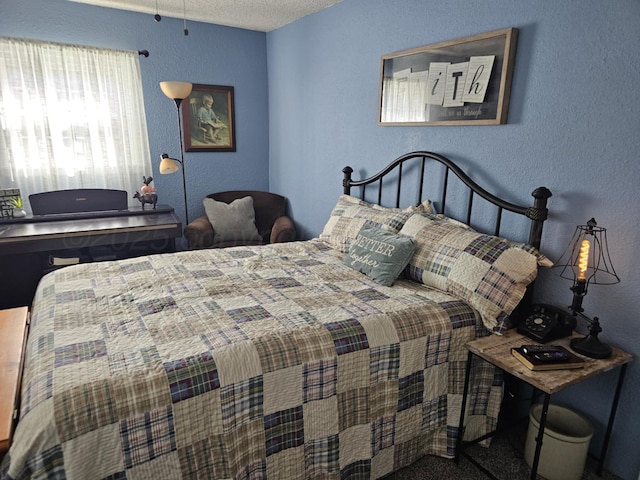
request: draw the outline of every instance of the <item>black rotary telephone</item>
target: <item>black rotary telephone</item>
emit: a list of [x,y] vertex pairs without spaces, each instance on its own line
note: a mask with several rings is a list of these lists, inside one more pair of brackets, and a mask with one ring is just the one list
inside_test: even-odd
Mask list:
[[552,305],[542,304],[533,304],[530,315],[518,326],[517,331],[526,336],[541,343],[546,343],[550,341],[570,335],[576,326],[576,319],[569,311]]

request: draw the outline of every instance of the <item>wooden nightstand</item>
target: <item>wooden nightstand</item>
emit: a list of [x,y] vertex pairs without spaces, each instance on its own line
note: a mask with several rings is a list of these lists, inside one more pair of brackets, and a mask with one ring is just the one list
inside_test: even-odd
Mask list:
[[[627,365],[633,358],[630,354],[614,347],[612,356],[607,359],[594,359],[585,357],[585,366],[581,369],[569,369],[546,371],[531,371],[511,354],[511,348],[536,342],[519,334],[514,329],[502,336],[492,335],[470,341],[466,345],[469,351],[458,433],[455,460],[457,464],[460,455],[464,456],[491,478],[496,478],[467,454],[463,449],[493,434],[486,435],[479,439],[462,442],[464,420],[472,356],[477,356],[527,383],[544,394],[542,415],[540,419],[539,432],[544,432],[550,396],[554,393],[620,366],[620,372],[598,465],[597,473],[601,476],[605,458],[626,370]],[[538,432],[535,454],[532,464],[531,479],[535,480],[542,444],[543,436]],[[549,343],[561,345],[569,349],[570,336]],[[582,337],[576,333],[574,337]]]
[[0,310],[0,459],[10,447],[14,424],[17,419],[19,397],[22,372],[22,363],[24,355],[29,322],[29,314],[27,306],[3,310]]

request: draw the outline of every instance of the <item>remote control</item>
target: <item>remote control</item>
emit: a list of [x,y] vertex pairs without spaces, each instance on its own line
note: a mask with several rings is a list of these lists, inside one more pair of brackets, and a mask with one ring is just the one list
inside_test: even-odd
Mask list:
[[551,352],[562,352],[562,347],[551,345],[533,345],[522,345],[522,351],[527,354],[531,354]]
[[569,359],[569,355],[565,352],[559,351],[554,352],[539,352],[533,355],[538,360],[544,362],[558,362],[565,361]]

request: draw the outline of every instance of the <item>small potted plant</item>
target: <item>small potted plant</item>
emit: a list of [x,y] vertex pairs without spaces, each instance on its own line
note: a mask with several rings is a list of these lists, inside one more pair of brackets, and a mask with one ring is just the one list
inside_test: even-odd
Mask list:
[[21,218],[26,216],[26,213],[23,208],[23,201],[21,196],[16,196],[9,199],[9,203],[13,206],[13,216],[17,218]]

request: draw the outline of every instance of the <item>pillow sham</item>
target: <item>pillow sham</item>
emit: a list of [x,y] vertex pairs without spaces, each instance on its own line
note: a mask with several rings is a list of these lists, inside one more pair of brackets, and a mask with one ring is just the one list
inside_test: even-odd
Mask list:
[[[397,211],[408,213],[418,213],[435,214],[431,200],[428,199],[417,205],[412,205],[408,207],[404,208],[385,207],[375,204],[369,204],[372,208],[380,210]],[[362,199],[358,201],[363,202]]]
[[230,203],[222,202],[209,198],[204,198],[203,203],[206,214],[214,230],[214,243],[233,241],[260,241],[261,239],[255,224],[255,213],[253,205],[253,198],[250,196],[237,199]]
[[384,286],[392,286],[394,282],[407,265],[413,254],[416,246],[413,239],[406,236],[390,233],[374,227],[364,226],[352,242],[348,253],[345,257],[344,264],[362,273]]
[[407,209],[386,208],[371,204],[352,196],[343,194],[339,198],[329,217],[319,237],[323,241],[342,252],[347,253],[353,240],[365,225],[373,226],[392,233],[397,233],[412,214],[417,211],[425,211],[429,203]]
[[399,232],[416,240],[416,250],[406,269],[407,274],[410,278],[426,285],[440,289],[455,295],[467,302],[479,312],[485,326],[494,333],[504,333],[509,327],[509,316],[522,298],[528,285],[536,278],[538,258],[532,247],[509,241],[499,237],[479,233],[468,227],[449,222],[420,215],[412,215]]
[[[515,248],[520,248],[530,253],[536,257],[538,266],[542,266],[548,268],[553,267],[554,264],[551,260],[541,253],[534,247],[528,244],[515,242],[507,239],[502,239]],[[444,221],[460,227],[461,228],[467,230],[474,231],[473,228],[465,223],[442,214],[434,214],[426,212],[416,212],[432,220]]]

